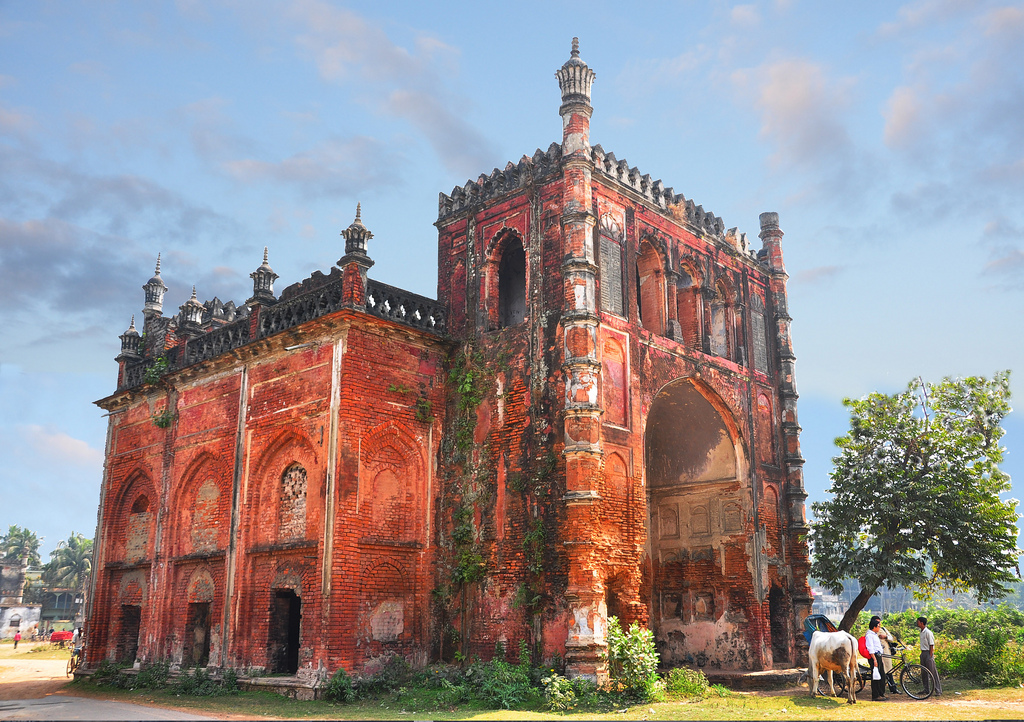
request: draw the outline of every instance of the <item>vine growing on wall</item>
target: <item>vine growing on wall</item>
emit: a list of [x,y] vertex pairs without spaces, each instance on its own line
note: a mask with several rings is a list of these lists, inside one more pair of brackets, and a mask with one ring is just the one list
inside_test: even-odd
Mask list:
[[[476,527],[476,506],[484,502],[486,472],[473,462],[472,453],[478,406],[483,401],[485,390],[485,374],[482,355],[469,344],[454,352],[448,383],[451,396],[449,402],[450,413],[441,451],[447,462],[446,502],[451,511],[451,532],[446,544],[442,537],[442,547],[446,552],[440,560],[441,579],[433,594],[442,608],[442,626],[441,653],[443,657],[446,640],[450,644],[464,643],[464,635],[448,622],[448,607],[458,598],[462,620],[466,619],[466,587],[483,579],[487,571],[487,564],[479,540],[479,531]],[[430,407],[417,404],[417,418],[430,413]],[[456,654],[463,657],[465,650],[459,649]],[[443,532],[444,524],[438,527]]]
[[169,362],[165,356],[159,356],[154,363],[145,370],[143,377],[144,382],[148,384],[156,384],[160,379],[169,369]]

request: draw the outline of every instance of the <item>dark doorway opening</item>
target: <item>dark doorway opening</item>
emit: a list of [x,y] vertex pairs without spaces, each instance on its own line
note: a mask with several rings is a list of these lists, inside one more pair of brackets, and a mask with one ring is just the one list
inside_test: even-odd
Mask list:
[[118,642],[118,659],[123,662],[134,663],[138,651],[141,620],[141,606],[135,605],[122,605],[121,612],[120,632]]
[[185,636],[185,642],[183,658],[183,665],[189,667],[206,667],[209,661],[211,616],[209,603],[189,603],[188,608]]
[[271,608],[269,643],[269,653],[272,672],[294,674],[298,671],[301,619],[301,600],[292,589],[275,590]]
[[501,258],[499,269],[499,320],[501,327],[506,327],[516,325],[524,321],[526,308],[526,259],[523,247],[517,238],[511,238],[507,243]]
[[769,617],[771,640],[774,666],[778,667],[780,663],[791,663],[789,627],[786,601],[784,592],[778,587],[773,586],[769,595]]

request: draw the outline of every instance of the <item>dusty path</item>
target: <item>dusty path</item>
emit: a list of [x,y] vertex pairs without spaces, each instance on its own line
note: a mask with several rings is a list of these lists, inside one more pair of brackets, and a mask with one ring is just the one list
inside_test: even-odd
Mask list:
[[56,692],[69,682],[66,672],[67,659],[40,659],[27,653],[23,655],[17,653],[13,656],[5,655],[0,661],[0,700],[29,699],[37,699]]

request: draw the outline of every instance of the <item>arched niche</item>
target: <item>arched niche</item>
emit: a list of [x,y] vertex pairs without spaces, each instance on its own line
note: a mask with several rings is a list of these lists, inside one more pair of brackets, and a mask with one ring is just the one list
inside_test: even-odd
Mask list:
[[640,246],[636,264],[637,272],[637,291],[638,309],[642,326],[650,332],[661,335],[665,333],[666,297],[664,263],[662,256],[650,241],[644,241]]
[[205,452],[198,455],[187,467],[179,482],[173,489],[169,506],[169,514],[172,519],[170,547],[173,555],[181,556],[196,553],[208,553],[226,548],[230,523],[230,490],[228,486],[228,472],[221,461]]
[[115,502],[114,513],[110,515],[107,525],[106,538],[114,540],[114,556],[116,560],[134,563],[152,559],[154,550],[157,509],[157,495],[148,477],[142,471],[136,471],[129,476]]
[[253,541],[259,544],[271,544],[312,538],[317,532],[321,512],[320,503],[323,480],[322,469],[313,446],[306,437],[292,431],[287,431],[278,435],[265,449],[254,466],[250,478],[254,481],[249,490],[245,522]]
[[648,484],[651,489],[663,489],[698,482],[736,479],[736,453],[730,430],[723,417],[704,395],[686,379],[668,385],[656,396],[647,419],[645,439],[645,459]]
[[518,235],[510,234],[504,245],[498,268],[498,288],[499,322],[501,327],[513,326],[523,322],[526,314],[526,257],[523,245]]
[[735,551],[747,524],[748,485],[741,481],[746,465],[735,423],[723,401],[697,379],[679,379],[666,385],[653,399],[645,424],[644,452],[651,554],[650,620],[662,661],[666,666],[677,666],[703,653],[711,665],[732,664],[724,615],[728,606],[720,601],[730,586],[753,583],[736,577],[735,567],[726,572],[726,558],[736,558]]

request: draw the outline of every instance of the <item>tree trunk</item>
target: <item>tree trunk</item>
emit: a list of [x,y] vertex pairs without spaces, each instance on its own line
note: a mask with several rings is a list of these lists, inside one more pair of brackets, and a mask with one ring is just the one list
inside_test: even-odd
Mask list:
[[846,612],[839,626],[841,630],[849,632],[855,622],[860,612],[864,608],[871,597],[877,590],[877,586],[870,589],[863,587]]

